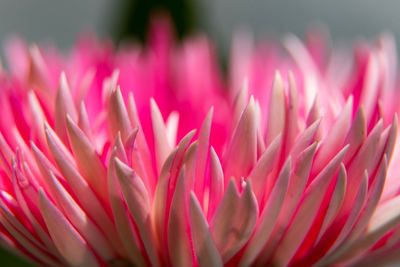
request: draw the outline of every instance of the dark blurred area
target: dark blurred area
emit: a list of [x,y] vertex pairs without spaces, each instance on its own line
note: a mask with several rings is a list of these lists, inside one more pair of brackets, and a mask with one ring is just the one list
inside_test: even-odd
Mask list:
[[13,253],[2,248],[0,250],[0,266],[9,267],[31,267],[36,266],[28,262],[23,259],[22,259]]
[[145,1],[141,0],[120,0],[117,5],[117,10],[121,11],[114,14],[114,23],[111,28],[111,35],[116,42],[128,39],[136,39],[142,41],[146,40],[148,30],[152,17],[160,13],[167,14],[170,16],[177,37],[181,38],[187,35],[198,26],[198,15],[196,12],[194,0],[149,0]]

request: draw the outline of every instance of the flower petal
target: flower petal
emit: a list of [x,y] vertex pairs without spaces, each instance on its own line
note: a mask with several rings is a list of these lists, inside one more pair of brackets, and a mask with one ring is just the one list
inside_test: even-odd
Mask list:
[[108,199],[107,189],[106,184],[106,172],[105,167],[95,149],[81,129],[67,116],[67,130],[72,150],[74,154],[76,163],[79,169],[83,176],[87,179],[88,183],[99,196],[104,200]]
[[73,266],[90,267],[101,266],[93,253],[88,246],[86,242],[64,216],[48,198],[43,190],[39,190],[39,202],[42,213],[48,229],[54,243],[61,254],[68,263]]
[[210,225],[212,236],[225,263],[235,255],[246,243],[250,238],[257,221],[258,213],[258,207],[257,202],[251,188],[250,183],[246,183],[241,196],[233,180],[230,180],[228,187],[220,204],[212,220]]
[[286,101],[283,82],[281,76],[279,72],[275,73],[274,81],[272,87],[271,93],[268,110],[268,122],[266,132],[265,143],[269,144],[279,135],[283,135],[285,130],[286,112]]
[[291,161],[290,156],[282,168],[282,169],[270,195],[262,211],[256,228],[251,239],[246,247],[246,251],[245,251],[239,264],[239,266],[245,267],[246,266],[250,266],[261,251],[268,240],[277,220],[276,220],[278,216],[282,206],[287,190],[289,181],[291,166]]
[[190,196],[190,221],[193,243],[194,248],[197,258],[198,263],[200,267],[222,267],[223,265],[222,259],[214,242],[211,236],[210,229],[201,207],[193,191]]
[[[286,232],[282,240],[276,250],[273,257],[273,263],[283,267],[288,264],[301,244],[312,224],[318,211],[329,185],[334,178],[338,170],[347,148],[345,147],[338,153],[312,182],[308,187],[304,195],[303,199],[294,216],[291,223]],[[340,173],[343,175],[344,167],[342,166]]]
[[149,196],[145,186],[140,178],[136,176],[133,170],[116,158],[115,161],[116,173],[120,183],[122,191],[128,207],[132,216],[133,217],[138,229],[146,251],[151,262],[152,266],[160,266],[157,253],[157,247],[152,229],[151,214],[151,208]]
[[247,176],[256,162],[257,152],[257,125],[254,100],[252,97],[243,113],[235,130],[231,141],[224,158],[226,163],[224,170],[225,170],[225,179],[228,179],[233,176],[238,178]]
[[185,177],[185,170],[181,169],[172,199],[168,222],[168,250],[172,265],[175,266],[193,266],[192,246],[190,240],[190,228],[188,219],[188,198]]

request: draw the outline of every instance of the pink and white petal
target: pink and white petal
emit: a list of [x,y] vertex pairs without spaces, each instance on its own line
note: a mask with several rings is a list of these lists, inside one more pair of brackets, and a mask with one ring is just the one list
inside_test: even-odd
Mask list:
[[81,129],[67,116],[67,130],[72,150],[74,154],[74,157],[79,170],[82,173],[83,177],[87,179],[88,183],[93,189],[103,200],[107,200],[108,196],[106,182],[106,172],[105,167],[99,156],[90,141]]
[[247,245],[243,255],[240,261],[239,266],[246,267],[244,266],[249,266],[252,264],[267,242],[277,221],[277,218],[281,210],[282,205],[284,201],[287,191],[291,169],[291,160],[289,156],[279,175],[271,193],[262,211],[258,222],[254,232]]
[[163,165],[166,159],[171,151],[171,147],[167,135],[167,130],[163,120],[162,115],[155,101],[156,100],[151,99],[151,116],[153,131],[154,139],[154,143],[156,159],[158,174],[160,174]]
[[115,160],[115,168],[117,177],[120,183],[120,187],[127,205],[139,231],[140,236],[152,266],[160,266],[155,238],[153,231],[152,232],[153,227],[151,219],[151,208],[149,196],[146,188],[141,179],[135,174],[135,172],[117,158]]
[[329,206],[327,211],[326,212],[324,219],[317,238],[315,242],[318,243],[327,230],[331,225],[336,217],[343,203],[346,191],[347,183],[347,175],[348,174],[344,173],[346,175],[340,175],[334,189],[332,197],[331,197]]
[[270,144],[278,135],[283,135],[285,130],[286,114],[286,101],[285,90],[282,78],[279,72],[276,72],[273,83],[269,103],[268,110],[267,115],[268,113],[268,119],[266,129],[265,140],[265,144]]
[[[300,204],[282,240],[278,246],[273,256],[272,262],[281,266],[287,265],[295,254],[309,230],[316,216],[325,195],[327,189],[337,173],[342,160],[347,149],[347,146],[338,153],[312,182],[308,187]],[[343,166],[339,169],[343,176],[344,168]]]
[[[254,100],[252,96],[238,123],[224,157],[225,166],[224,167],[225,178],[228,179],[233,176],[238,178],[247,176],[255,164],[257,159],[257,125]],[[229,181],[225,180],[225,185]]]
[[193,191],[190,196],[190,221],[193,244],[197,259],[197,261],[200,267],[223,267],[223,262],[221,256],[211,236],[209,226],[205,217],[202,209]]
[[252,182],[253,188],[254,193],[257,198],[258,202],[260,203],[264,196],[265,190],[265,185],[267,184],[267,180],[268,176],[276,166],[279,157],[278,154],[280,150],[282,142],[282,138],[279,134],[270,144],[264,152],[261,157],[258,161],[248,177],[248,180]]
[[118,87],[112,91],[109,97],[108,102],[108,113],[107,111],[108,117],[109,127],[111,134],[111,140],[116,137],[117,131],[121,133],[122,140],[125,141],[129,135],[132,126],[131,125],[126,107],[122,96],[121,89]]
[[276,223],[272,233],[266,245],[265,245],[261,254],[261,262],[264,259],[269,259],[276,247],[280,241],[286,230],[286,226],[289,224],[292,217],[304,193],[309,177],[310,170],[312,165],[313,158],[318,144],[314,143],[302,152],[301,152],[296,161],[296,165],[290,177],[287,191],[286,196]]
[[250,183],[245,184],[242,194],[239,193],[234,181],[230,180],[228,187],[214,216],[211,221],[210,227],[212,236],[223,259],[224,263],[228,261],[244,246],[251,236],[256,225],[258,214],[258,206],[257,201],[251,189]]
[[350,129],[347,135],[346,139],[344,143],[349,144],[349,149],[344,159],[344,163],[347,164],[353,157],[363,143],[367,136],[367,128],[365,114],[364,110],[362,107],[358,109],[356,114],[354,118]]
[[109,261],[116,257],[115,253],[109,244],[107,240],[103,234],[96,225],[79,206],[78,204],[61,184],[52,173],[49,183],[59,209],[65,216],[70,222],[73,226],[100,257],[107,261]]
[[347,253],[348,246],[344,245],[342,246],[343,242],[345,242],[347,237],[354,226],[358,217],[359,217],[362,210],[365,204],[367,199],[368,187],[368,176],[366,173],[357,193],[353,207],[345,223],[341,228],[339,234],[329,249],[326,253],[324,257],[319,260],[319,264],[322,266],[326,266],[327,264],[335,262],[339,258],[341,257],[343,253]]
[[220,161],[216,152],[212,146],[210,152],[210,181],[208,202],[208,213],[207,217],[209,221],[214,215],[218,205],[223,197],[224,185],[224,175]]
[[299,154],[316,141],[317,141],[316,135],[320,126],[320,119],[318,119],[304,130],[299,135],[296,139],[296,140],[291,150],[289,155],[293,158],[297,158]]
[[323,140],[322,140],[315,158],[314,161],[313,172],[318,173],[340,149],[343,145],[351,125],[351,121],[353,108],[353,99],[351,96],[347,101],[341,112],[336,119],[336,120]]
[[175,111],[172,111],[169,115],[165,123],[166,133],[168,142],[171,148],[176,146],[177,137],[179,122],[179,113]]
[[53,256],[45,250],[37,246],[33,243],[24,235],[16,229],[15,229],[11,223],[2,216],[0,214],[0,222],[1,224],[7,231],[18,243],[21,246],[29,253],[30,253],[36,257],[37,259],[50,266],[55,266],[59,267],[63,266],[63,264]]
[[64,260],[73,266],[90,267],[101,266],[101,264],[88,246],[87,242],[82,237],[63,215],[60,211],[47,197],[43,190],[39,190],[39,206],[51,237],[60,254],[64,257]]
[[289,82],[288,99],[287,117],[285,141],[286,146],[284,154],[287,155],[292,147],[298,134],[299,128],[300,127],[299,122],[300,121],[299,116],[299,108],[298,89],[295,78],[293,73],[289,72],[288,77]]
[[344,258],[348,257],[352,255],[357,255],[367,250],[371,247],[385,234],[390,231],[394,227],[399,224],[400,220],[400,197],[396,197],[379,206],[375,211],[372,216],[368,226],[364,234],[346,247],[346,250],[343,251],[343,255],[339,255]]
[[210,144],[210,138],[211,126],[214,108],[211,108],[203,122],[201,129],[199,133],[199,140],[198,145],[195,176],[194,183],[194,191],[199,199],[202,199],[204,193],[206,178],[206,170]]
[[129,213],[124,200],[123,197],[119,181],[115,173],[115,152],[113,152],[112,156],[111,154],[108,170],[108,185],[110,197],[110,203],[114,219],[115,226],[116,232],[116,236],[118,236],[122,246],[122,255],[126,255],[133,263],[139,266],[146,266],[146,261],[143,256],[138,235],[135,230],[133,224],[129,217]]
[[188,199],[185,177],[185,171],[183,168],[180,172],[173,196],[168,220],[168,227],[167,231],[168,235],[168,250],[172,266],[194,266],[194,261],[190,234],[190,230],[188,214]]
[[48,142],[50,150],[59,168],[74,193],[79,197],[78,201],[83,210],[92,218],[97,222],[102,231],[106,234],[108,239],[112,243],[114,248],[119,248],[119,243],[118,236],[115,232],[112,221],[100,200],[86,180],[82,177],[74,165],[73,162],[69,161],[60,144],[57,144],[52,137],[48,134]]
[[66,115],[68,115],[73,119],[71,120],[77,121],[78,117],[76,108],[72,97],[70,88],[67,79],[66,75],[63,71],[60,76],[60,80],[55,102],[55,129],[58,135],[63,142],[67,145],[68,143],[68,138],[66,130],[66,122],[65,124]]

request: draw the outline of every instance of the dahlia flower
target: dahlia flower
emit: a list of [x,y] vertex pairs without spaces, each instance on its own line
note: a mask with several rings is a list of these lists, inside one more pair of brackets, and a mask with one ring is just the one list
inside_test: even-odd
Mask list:
[[399,107],[395,45],[391,36],[385,33],[375,43],[359,42],[352,57],[337,48],[331,49],[324,34],[313,32],[304,43],[294,36],[287,36],[282,45],[266,42],[252,43],[251,38],[239,34],[234,41],[227,80],[221,76],[212,44],[202,35],[175,45],[167,23],[160,21],[152,30],[148,46],[129,45],[115,50],[110,43],[103,43],[86,36],[65,57],[51,46],[29,46],[19,38],[11,39],[6,46],[7,68],[0,71],[0,101],[2,113],[0,123],[0,239],[2,244],[41,266],[301,266],[357,265],[392,259],[400,245],[400,180],[398,176],[400,149],[396,142],[398,131],[396,113]]

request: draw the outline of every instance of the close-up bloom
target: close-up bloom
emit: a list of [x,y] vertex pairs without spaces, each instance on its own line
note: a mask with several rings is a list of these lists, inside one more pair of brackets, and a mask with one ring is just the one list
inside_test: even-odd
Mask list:
[[5,67],[0,70],[0,244],[40,266],[312,266],[365,266],[395,259],[400,247],[400,145],[397,140],[399,99],[396,46],[392,36],[386,32],[372,41],[357,41],[353,50],[332,46],[326,32],[314,30],[303,40],[288,34],[281,42],[257,41],[242,33],[234,37],[226,74],[221,68],[213,45],[204,35],[197,35],[176,43],[168,21],[154,20],[147,45],[125,44],[117,48],[110,43],[85,34],[67,54],[50,45],[30,45],[19,37],[10,38],[5,46]]

